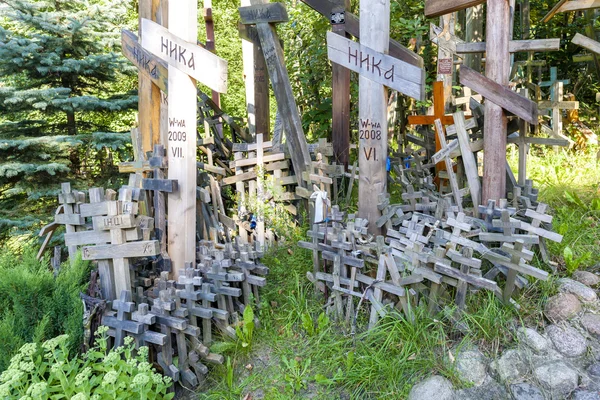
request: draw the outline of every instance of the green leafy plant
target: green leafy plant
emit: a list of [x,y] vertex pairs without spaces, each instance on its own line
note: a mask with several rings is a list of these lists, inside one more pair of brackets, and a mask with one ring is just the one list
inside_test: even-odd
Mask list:
[[321,312],[318,317],[316,323],[313,319],[311,314],[308,312],[306,312],[301,315],[302,325],[303,328],[309,336],[313,336],[317,335],[322,332],[328,327],[329,323],[329,319],[325,313]]
[[579,257],[575,257],[573,250],[568,246],[566,246],[563,251],[563,257],[565,262],[565,266],[568,274],[571,274],[577,270],[580,266],[586,262],[591,259],[592,253],[590,252],[583,253],[583,255]]
[[135,398],[144,400],[161,399],[171,400],[175,393],[167,393],[172,382],[170,378],[157,374],[148,361],[148,347],[141,347],[136,354],[132,336],[125,339],[125,345],[113,350],[107,348],[107,327],[99,327],[96,346],[85,355],[71,356],[68,344],[68,335],[62,335],[46,341],[41,345],[34,343],[26,343],[11,360],[9,368],[0,375],[0,398],[45,399],[76,399]]
[[282,360],[286,368],[285,371],[284,378],[285,380],[293,390],[295,393],[304,388],[306,388],[308,371],[311,364],[311,360],[312,359],[308,358],[303,361],[298,358],[292,358],[288,359],[286,356],[282,356]]
[[89,262],[83,262],[79,258],[74,264],[66,263],[61,266],[60,272],[56,278],[49,269],[47,258],[39,262],[36,258],[36,250],[32,247],[26,247],[22,255],[16,255],[9,251],[0,251],[0,323],[0,372],[8,367],[11,358],[25,342],[38,342],[65,333],[69,334],[68,345],[71,351],[77,350],[81,345],[83,338],[82,320],[84,315],[79,293],[85,290],[90,271]]
[[242,348],[250,349],[252,342],[255,325],[254,320],[254,313],[251,307],[247,306],[244,310],[243,316],[243,320],[241,325],[236,326],[236,335],[241,344]]
[[231,361],[231,357],[227,357],[226,370],[226,380],[227,386],[231,392],[232,389],[233,391],[234,383],[234,369]]

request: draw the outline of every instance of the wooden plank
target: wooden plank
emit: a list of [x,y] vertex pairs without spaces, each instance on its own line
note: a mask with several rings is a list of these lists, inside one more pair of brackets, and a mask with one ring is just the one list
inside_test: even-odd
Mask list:
[[595,53],[600,54],[600,42],[597,41],[589,38],[581,34],[577,33],[576,33],[572,40],[572,44],[573,43],[580,46],[585,48]]
[[159,191],[170,193],[177,191],[177,181],[172,180],[168,179],[142,179],[142,187],[144,190]]
[[452,1],[442,0],[425,0],[425,16],[429,18],[436,17],[462,10],[467,8],[472,7],[485,2],[485,0],[456,0]]
[[460,83],[465,85],[476,91],[488,100],[508,111],[518,116],[531,124],[538,125],[538,111],[536,103],[519,95],[507,88],[463,65],[460,74]]
[[453,115],[459,144],[466,175],[472,199],[474,205],[479,205],[481,200],[480,198],[481,194],[481,186],[479,178],[477,162],[470,147],[471,143],[465,127],[465,120],[462,112],[458,112]]
[[[332,134],[333,154],[335,163],[343,165],[345,169],[348,165],[350,152],[350,84],[351,75],[350,70],[332,62]],[[332,21],[331,29],[333,33],[346,37],[345,26],[345,18],[343,23],[335,23]],[[350,0],[344,0],[340,5],[339,10],[347,12],[350,8]]]
[[132,228],[136,227],[136,220],[134,215],[130,214],[126,214],[122,215],[104,216],[94,217],[93,221],[95,229],[100,230],[123,229]]
[[559,12],[560,8],[569,0],[559,0],[551,10],[542,18],[542,23],[547,23],[555,14]]
[[483,278],[479,277],[475,275],[467,274],[455,268],[453,268],[438,262],[435,265],[434,269],[435,271],[459,280],[465,281],[470,284],[475,286],[484,288],[492,291],[496,290],[497,286],[496,282]]
[[118,244],[112,244],[92,246],[84,246],[82,249],[82,260],[96,260],[122,258],[146,257],[160,254],[160,247],[159,242],[155,240],[150,241],[143,241]]
[[[214,90],[224,94],[227,90],[227,61],[222,59],[211,52],[196,45],[196,38],[192,40],[190,35],[187,41],[176,34],[177,29],[188,28],[181,20],[173,21],[175,26],[170,25],[171,29],[169,30],[148,19],[142,19],[141,23],[142,29],[142,47],[185,74],[190,76]],[[169,22],[175,17],[170,9],[169,14]],[[180,6],[180,10],[186,11]],[[169,8],[173,7],[169,3]]]
[[[389,39],[389,54],[393,57],[423,69],[424,63],[422,57],[401,45],[400,43],[392,39]],[[335,8],[339,8],[339,4],[334,0],[303,0],[301,1],[321,14],[329,20]],[[358,39],[361,37],[360,26],[360,21],[355,15],[347,11],[345,13],[345,19],[344,28],[347,33]]]
[[77,214],[59,214],[55,215],[55,223],[59,224],[72,225],[76,225],[80,226],[85,224],[85,220],[84,219],[81,215]]
[[[359,139],[359,216],[369,221],[377,221],[381,214],[377,206],[379,193],[387,193],[387,178],[386,163],[388,151],[387,102],[387,92],[383,85],[363,75],[359,75]],[[372,49],[376,52],[387,53],[389,43],[390,11],[390,0],[385,0],[374,3],[368,0],[360,0],[361,30],[361,45]],[[369,234],[377,235],[381,232],[374,222],[368,225]]]
[[[151,36],[144,34],[142,40],[142,46],[169,63],[169,88],[171,95],[168,102],[168,135],[167,139],[168,179],[177,180],[179,188],[178,193],[167,193],[167,210],[169,225],[178,229],[168,229],[167,248],[171,259],[173,276],[176,280],[186,267],[186,263],[191,263],[194,267],[196,259],[196,227],[197,149],[196,145],[197,105],[197,90],[196,83],[187,72],[202,73],[202,82],[212,89],[219,91],[226,89],[227,64],[208,50],[201,49],[196,45],[198,33],[197,26],[197,4],[194,0],[170,1],[168,5],[168,21],[169,31],[148,20],[142,20],[142,29],[146,34],[144,26],[151,27]],[[171,58],[171,48],[177,46],[178,60]],[[179,60],[180,52],[186,49],[186,57]],[[190,66],[191,55],[195,53],[194,66]],[[167,45],[168,53],[160,53],[165,50],[163,43]]]
[[242,24],[270,23],[287,22],[289,19],[285,6],[281,3],[273,2],[275,3],[257,4],[238,8],[240,15]]
[[364,44],[360,44],[332,32],[327,32],[328,59],[373,81],[421,101],[425,100],[425,70],[401,61],[383,53],[370,48]]
[[[509,52],[512,53],[532,51],[538,51],[542,52],[549,51],[556,51],[560,50],[560,39],[532,39],[528,40],[515,40],[509,42]],[[456,48],[456,52],[459,54],[486,53],[486,42],[474,42],[472,43],[457,43]]]
[[558,13],[567,12],[586,10],[600,8],[600,0],[578,0],[574,1],[568,1],[560,6]]
[[[67,233],[64,234],[65,245],[69,246],[74,245],[79,246],[83,245],[100,244],[111,243],[110,231],[81,231],[79,232]],[[126,240],[129,241],[136,241],[142,239],[141,229],[135,228],[125,230]]]
[[304,185],[302,181],[302,173],[309,167],[311,160],[307,146],[306,137],[303,130],[301,121],[285,64],[283,50],[279,41],[274,27],[266,23],[258,23],[257,27],[272,87],[277,101],[277,105],[279,112],[283,117],[284,128],[291,157],[298,183],[301,187]]

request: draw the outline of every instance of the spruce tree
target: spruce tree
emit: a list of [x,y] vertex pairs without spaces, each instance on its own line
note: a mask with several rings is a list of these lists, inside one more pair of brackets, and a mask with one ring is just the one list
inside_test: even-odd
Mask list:
[[81,187],[97,184],[99,179],[109,179],[115,171],[114,160],[129,141],[128,126],[132,125],[137,100],[133,68],[120,54],[120,28],[124,25],[129,2],[120,0],[0,0],[0,235],[10,226],[25,227],[38,219],[36,215],[50,211],[61,181],[70,181]]

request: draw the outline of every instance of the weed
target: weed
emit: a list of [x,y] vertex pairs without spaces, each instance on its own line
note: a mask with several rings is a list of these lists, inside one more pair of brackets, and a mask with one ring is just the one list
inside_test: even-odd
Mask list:
[[288,359],[286,356],[282,356],[282,361],[285,367],[284,378],[293,390],[294,393],[296,393],[302,389],[306,388],[307,382],[308,371],[311,364],[311,359],[309,358],[303,360],[299,357],[296,357]]
[[236,335],[243,348],[250,350],[252,342],[255,324],[254,321],[254,313],[252,307],[248,306],[244,308],[243,316],[243,320],[240,326],[236,326]]

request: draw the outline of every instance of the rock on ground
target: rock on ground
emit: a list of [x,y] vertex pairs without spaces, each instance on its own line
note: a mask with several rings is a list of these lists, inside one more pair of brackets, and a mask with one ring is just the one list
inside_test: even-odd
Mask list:
[[534,374],[540,385],[551,392],[553,396],[563,398],[567,396],[577,388],[578,384],[578,373],[562,361],[554,361],[539,367],[534,370]]
[[527,364],[522,359],[520,352],[514,349],[512,349],[504,352],[504,353],[501,357],[490,364],[490,367],[497,373],[500,380],[505,383],[511,383],[516,382],[523,378],[523,376],[527,374],[529,370]]
[[590,365],[587,370],[589,375],[593,377],[599,377],[600,379],[600,363],[597,363]]
[[576,330],[570,326],[549,325],[546,329],[546,332],[554,345],[560,353],[568,357],[574,358],[579,357],[585,354],[587,349],[587,343],[585,338]]
[[509,396],[504,387],[494,380],[488,375],[482,385],[456,391],[454,399],[457,400],[508,400]]
[[585,285],[590,286],[595,286],[599,284],[600,282],[600,277],[588,271],[578,271],[580,270],[573,272],[572,277],[573,279]]
[[518,329],[517,334],[518,339],[529,347],[537,353],[545,352],[549,348],[549,344],[548,340],[541,335],[535,330],[527,327],[523,327]]
[[577,315],[581,310],[581,303],[575,295],[568,293],[560,293],[548,299],[544,311],[546,317],[552,321],[556,322],[570,319]]
[[581,324],[589,333],[597,339],[600,339],[600,315],[586,313],[580,320]]
[[453,400],[455,395],[453,387],[450,381],[442,376],[437,375],[426,379],[418,384],[414,385],[409,394],[408,400],[429,400],[433,399],[438,400]]
[[591,288],[581,283],[571,279],[567,278],[558,279],[559,289],[560,292],[570,293],[578,297],[580,301],[585,303],[589,303],[597,301],[597,295],[595,291]]
[[600,393],[596,391],[580,390],[576,392],[575,392],[572,398],[574,400],[600,400]]
[[514,399],[517,400],[546,400],[541,390],[537,387],[529,383],[523,382],[525,383],[514,384],[510,386],[510,390]]
[[476,386],[481,386],[484,382],[487,374],[486,369],[485,357],[478,350],[474,349],[472,350],[468,350],[462,351],[457,355],[455,367],[459,378],[465,382],[471,383]]

